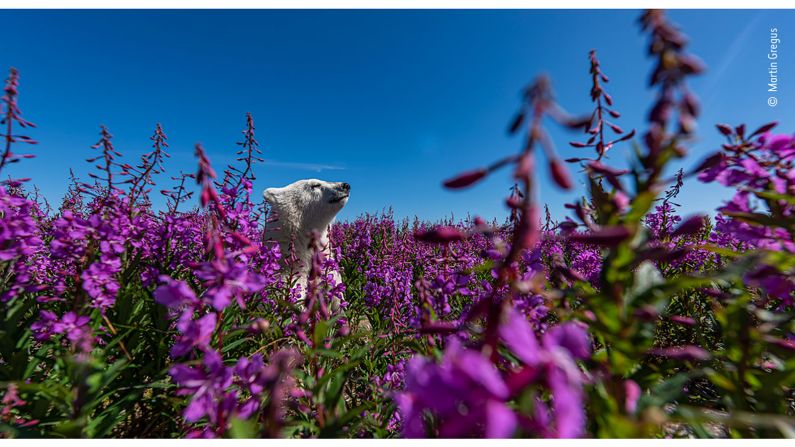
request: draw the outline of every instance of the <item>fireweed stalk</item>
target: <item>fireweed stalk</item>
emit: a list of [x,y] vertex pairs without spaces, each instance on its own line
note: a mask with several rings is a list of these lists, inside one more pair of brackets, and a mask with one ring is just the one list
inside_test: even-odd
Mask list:
[[[262,355],[257,354],[250,358],[241,358],[235,367],[226,367],[220,354],[224,349],[224,326],[225,310],[234,303],[241,309],[245,309],[247,299],[264,288],[272,279],[251,272],[242,261],[257,250],[246,236],[232,230],[229,234],[237,251],[227,251],[223,232],[227,213],[213,185],[215,173],[201,145],[196,144],[196,154],[200,165],[195,179],[201,188],[201,203],[210,215],[204,240],[209,260],[191,264],[196,279],[200,281],[205,291],[200,299],[185,282],[161,276],[162,285],[155,290],[155,299],[179,314],[176,327],[180,334],[170,354],[176,358],[197,354],[200,365],[175,364],[168,372],[179,387],[176,394],[192,396],[183,414],[187,423],[206,422],[194,427],[187,433],[187,437],[213,437],[225,435],[234,420],[247,420],[257,412],[263,399],[262,392],[266,389],[274,390],[273,380],[281,380],[284,373],[293,367],[294,360],[280,361],[266,370]],[[272,420],[268,425],[271,430],[278,430],[279,420]],[[284,392],[271,393],[270,399],[282,399]],[[285,355],[294,358],[290,353],[275,353],[275,360]],[[280,406],[280,402],[271,402],[271,406]]]
[[245,205],[251,208],[251,187],[256,178],[254,174],[254,164],[265,162],[259,155],[263,154],[259,147],[259,143],[255,137],[255,127],[253,118],[251,113],[246,113],[246,128],[242,132],[244,136],[244,141],[235,143],[242,148],[235,154],[239,156],[236,161],[243,162],[243,169],[231,165],[225,170],[223,183],[218,185],[222,190],[226,199],[224,203],[233,208],[242,193]]
[[[26,154],[15,154],[12,150],[13,144],[17,143],[32,144],[38,144],[36,141],[27,136],[23,135],[14,134],[14,122],[22,128],[37,126],[22,117],[18,104],[19,90],[19,74],[16,68],[11,68],[4,89],[4,95],[2,99],[4,106],[2,117],[0,120],[0,126],[4,126],[4,133],[0,133],[5,141],[3,154],[0,160],[0,173],[9,164],[16,163],[25,158],[32,158],[34,155]],[[21,179],[17,181],[24,181],[27,179]]]
[[[27,258],[34,255],[40,250],[42,243],[35,218],[39,211],[37,204],[22,197],[18,194],[9,193],[8,188],[18,188],[26,179],[3,181],[4,186],[0,185],[0,215],[2,219],[0,226],[0,260],[3,261],[2,274],[3,291],[0,295],[0,302],[7,302],[25,291],[34,292],[39,289],[34,280],[34,268],[27,262]],[[6,82],[2,99],[4,107],[0,126],[5,126],[5,133],[1,134],[6,142],[0,165],[0,174],[5,166],[33,156],[28,154],[18,155],[12,151],[14,143],[36,144],[36,141],[27,136],[13,134],[14,122],[22,128],[36,126],[22,117],[18,104],[19,90],[19,73],[15,68],[11,68]]]
[[83,184],[85,191],[90,194],[97,196],[104,195],[104,200],[108,200],[113,195],[120,194],[120,190],[114,182],[114,167],[121,167],[116,160],[122,154],[116,150],[112,142],[113,135],[109,131],[106,126],[102,125],[100,133],[100,140],[91,147],[94,149],[99,149],[102,154],[85,160],[90,163],[99,163],[94,167],[100,171],[100,173],[89,172],[89,177],[95,180],[94,185],[87,184]]
[[[549,137],[540,122],[546,115],[568,127],[581,127],[585,121],[571,118],[555,103],[548,78],[540,77],[524,91],[524,104],[508,130],[515,134],[526,121],[528,127],[525,145],[518,156],[506,158],[485,169],[469,172],[445,182],[445,186],[456,189],[470,186],[503,165],[515,164],[514,177],[519,183],[522,196],[513,193],[507,204],[520,214],[511,234],[507,250],[493,270],[497,281],[491,292],[479,300],[457,326],[434,325],[433,331],[454,331],[485,317],[482,340],[477,340],[472,349],[460,349],[453,338],[452,344],[447,347],[442,365],[416,357],[408,365],[406,392],[397,396],[404,422],[404,435],[421,436],[426,434],[422,421],[423,411],[429,411],[437,417],[439,436],[462,436],[475,435],[495,437],[509,437],[516,431],[518,418],[505,403],[533,382],[552,391],[555,412],[553,416],[542,410],[536,411],[535,417],[526,416],[524,428],[549,426],[549,418],[555,418],[554,429],[544,433],[554,436],[571,437],[583,434],[584,417],[580,398],[583,379],[570,350],[560,349],[551,341],[547,348],[556,352],[557,361],[566,363],[566,374],[541,377],[529,371],[538,368],[540,359],[551,355],[535,346],[523,346],[535,337],[530,326],[518,322],[525,317],[510,316],[513,303],[535,286],[533,279],[526,280],[520,276],[517,264],[523,251],[534,247],[540,238],[540,217],[534,195],[534,147],[539,143],[545,151],[553,178],[561,188],[571,188],[571,183],[563,165],[556,156]],[[522,383],[513,389],[504,383],[496,366],[505,361],[497,348],[500,341],[508,345],[528,349],[525,356],[516,353],[525,365],[525,370],[513,370],[509,377]],[[441,227],[415,235],[418,239],[445,244],[466,238],[470,235],[452,227]],[[458,374],[447,364],[476,365],[470,382],[456,383]],[[475,420],[460,419],[459,405],[464,405]],[[579,327],[572,329],[578,338],[587,340],[584,330]],[[448,387],[449,393],[431,394],[427,386],[440,390]],[[588,345],[576,355],[586,358],[591,350]],[[514,329],[505,329],[506,319],[517,322]],[[487,411],[493,416],[485,418],[475,410]],[[547,405],[540,401],[535,402],[539,409]],[[476,226],[474,232],[485,230]]]
[[[573,147],[578,148],[594,147],[597,154],[596,162],[601,160],[614,145],[620,142],[630,140],[635,134],[634,129],[627,134],[616,124],[608,120],[608,116],[614,119],[620,118],[620,113],[613,108],[613,99],[605,90],[603,84],[609,81],[608,77],[603,73],[595,50],[591,50],[589,57],[591,66],[590,71],[592,79],[591,99],[595,104],[595,108],[588,123],[585,128],[589,137],[585,143],[575,142],[568,143]],[[619,136],[613,140],[605,142],[605,130],[606,126]],[[570,162],[579,162],[587,159],[574,158],[566,160]]]
[[168,146],[167,137],[163,131],[160,123],[158,123],[151,138],[153,150],[141,156],[141,162],[136,166],[132,166],[128,164],[123,164],[124,174],[130,177],[126,182],[130,184],[129,201],[135,203],[139,200],[143,200],[145,206],[149,205],[149,194],[151,191],[151,186],[155,185],[152,179],[153,176],[164,172],[163,161],[171,156],[165,151]]

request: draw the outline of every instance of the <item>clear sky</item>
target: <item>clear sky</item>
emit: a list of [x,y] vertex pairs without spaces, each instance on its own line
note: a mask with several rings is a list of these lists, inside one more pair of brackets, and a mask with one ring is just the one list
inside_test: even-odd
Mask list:
[[[155,123],[161,122],[169,138],[170,152],[167,174],[196,170],[193,143],[202,142],[219,173],[234,157],[247,111],[253,113],[267,163],[257,167],[256,191],[309,177],[352,183],[352,197],[340,218],[346,219],[392,206],[397,215],[433,219],[470,213],[490,217],[504,217],[503,199],[511,184],[507,170],[465,192],[444,191],[441,180],[518,150],[522,142],[507,137],[505,130],[518,105],[520,89],[541,72],[551,75],[560,103],[572,112],[590,112],[587,51],[595,47],[611,82],[607,86],[623,116],[618,122],[624,129],[641,129],[654,94],[646,86],[651,65],[636,20],[639,10],[552,11],[0,11],[5,37],[0,45],[0,67],[16,66],[22,75],[20,105],[25,117],[39,126],[28,134],[41,142],[34,149],[37,159],[23,161],[9,173],[31,178],[51,201],[58,202],[67,188],[69,166],[84,178],[101,123],[110,127],[117,148],[132,162],[148,149]],[[722,142],[712,124],[747,122],[751,128],[775,119],[781,122],[780,130],[795,132],[795,47],[789,44],[795,11],[670,11],[670,15],[692,39],[691,50],[709,66],[708,72],[690,84],[703,105],[699,138],[684,165],[692,165]],[[724,188],[688,182],[680,199],[685,212],[711,211],[727,196]],[[767,105],[769,29],[777,26],[781,34],[779,104],[774,109]],[[577,196],[559,191],[540,172],[541,198],[558,218],[564,215],[563,203]],[[552,129],[558,150],[564,158],[578,155],[566,142],[581,137]],[[627,158],[629,145],[614,148],[611,161],[621,165]],[[172,184],[167,176],[161,176],[156,191]]]

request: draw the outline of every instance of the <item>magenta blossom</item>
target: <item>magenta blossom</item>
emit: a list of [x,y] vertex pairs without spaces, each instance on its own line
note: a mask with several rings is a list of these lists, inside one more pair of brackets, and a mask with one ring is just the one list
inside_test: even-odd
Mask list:
[[484,436],[492,438],[506,438],[512,436],[516,426],[516,415],[505,403],[509,393],[508,388],[494,365],[478,351],[464,348],[457,339],[451,339],[440,364],[418,356],[409,360],[405,374],[406,385],[403,391],[395,395],[403,423],[403,435],[412,438],[425,437],[427,434],[422,415],[429,410],[438,420],[438,435],[445,438],[454,437]]
[[525,370],[533,381],[540,382],[551,390],[555,421],[554,425],[536,423],[543,436],[548,437],[573,438],[583,436],[585,427],[584,394],[582,388],[585,382],[585,377],[575,360],[584,360],[590,357],[591,345],[587,332],[580,324],[573,322],[564,323],[549,330],[539,343],[531,327],[524,316],[513,310],[508,315],[506,321],[500,328],[500,336],[511,351],[530,368]]
[[206,349],[209,347],[216,324],[217,318],[216,313],[209,313],[205,315],[197,320],[193,320],[193,312],[189,310],[182,313],[177,322],[176,326],[180,333],[177,337],[176,343],[172,346],[171,353],[171,357],[181,357],[188,353],[195,347]]
[[183,305],[188,305],[193,306],[197,305],[199,301],[192,289],[183,281],[175,280],[170,277],[162,274],[159,279],[163,284],[154,291],[154,295],[155,301],[168,307],[179,307]]

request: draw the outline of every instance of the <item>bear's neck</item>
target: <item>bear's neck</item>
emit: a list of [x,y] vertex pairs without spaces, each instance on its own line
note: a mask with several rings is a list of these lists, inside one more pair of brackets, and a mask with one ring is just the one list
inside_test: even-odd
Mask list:
[[312,251],[310,245],[312,239],[311,232],[315,229],[319,234],[319,246],[326,255],[330,255],[328,232],[330,222],[320,223],[315,223],[311,225],[301,222],[292,222],[288,219],[279,218],[266,224],[264,238],[279,243],[282,255],[282,266],[297,270],[303,278],[308,274],[311,265]]

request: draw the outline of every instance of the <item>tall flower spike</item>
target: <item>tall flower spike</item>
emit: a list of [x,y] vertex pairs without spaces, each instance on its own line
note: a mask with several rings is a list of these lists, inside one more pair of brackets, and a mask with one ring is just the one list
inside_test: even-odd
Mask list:
[[176,186],[169,190],[161,190],[161,194],[167,197],[169,213],[176,213],[180,204],[188,200],[192,197],[193,193],[192,191],[188,191],[185,184],[188,179],[195,179],[195,175],[193,174],[181,172],[179,177],[171,177],[172,180],[177,180],[180,182]]
[[212,209],[216,211],[219,217],[223,219],[227,215],[221,203],[217,192],[213,184],[213,179],[216,179],[216,174],[201,144],[196,144],[195,149],[195,154],[199,161],[199,167],[195,177],[197,184],[201,186],[200,199],[201,204],[204,208],[212,204]]
[[255,137],[255,128],[253,118],[251,113],[246,113],[246,127],[242,132],[244,135],[244,141],[235,143],[242,148],[236,152],[237,157],[236,162],[243,162],[243,167],[237,167],[230,163],[224,171],[223,181],[214,183],[220,189],[223,203],[229,207],[234,207],[239,198],[243,197],[246,207],[249,209],[253,207],[251,200],[251,191],[253,182],[256,178],[253,169],[253,164],[265,161],[258,155],[263,154],[259,148],[259,144]]
[[[606,153],[617,143],[631,139],[635,133],[634,129],[626,133],[617,125],[608,119],[608,117],[615,119],[620,118],[620,113],[614,109],[612,97],[605,90],[603,84],[609,81],[608,77],[603,73],[595,50],[590,50],[589,57],[591,66],[590,73],[592,78],[591,99],[596,106],[590,117],[588,124],[584,129],[588,137],[587,142],[570,142],[571,146],[577,148],[595,147],[597,155],[596,160],[601,160]],[[616,135],[613,140],[606,140],[605,126],[610,128]],[[589,158],[578,158],[571,161],[580,162]]]
[[95,144],[90,147],[101,150],[101,155],[85,160],[90,163],[100,162],[94,166],[104,174],[89,173],[89,176],[96,181],[105,182],[104,193],[99,188],[97,184],[93,185],[83,184],[82,186],[89,192],[93,191],[94,195],[108,197],[118,190],[114,182],[114,176],[113,172],[114,168],[117,164],[115,161],[116,157],[120,157],[121,153],[114,148],[112,141],[113,136],[108,130],[106,126],[101,125],[100,140]]
[[9,77],[6,81],[2,101],[5,105],[5,109],[0,120],[0,125],[5,125],[5,133],[0,133],[5,140],[5,146],[2,158],[0,158],[0,172],[8,164],[17,162],[23,158],[33,158],[33,155],[25,154],[15,154],[12,150],[13,143],[19,142],[29,144],[36,144],[36,141],[27,136],[13,134],[13,125],[15,121],[21,128],[30,127],[36,127],[33,123],[27,121],[21,116],[21,112],[18,106],[19,86],[19,74],[17,70],[12,67],[9,73]]
[[244,181],[253,182],[256,178],[253,171],[253,165],[258,162],[265,162],[259,155],[263,154],[259,147],[259,143],[255,137],[255,130],[254,121],[251,113],[246,113],[246,129],[242,131],[245,140],[236,144],[242,147],[237,153],[240,157],[236,160],[244,162],[244,168],[242,171],[235,167],[230,167],[237,177],[237,181],[233,188],[239,189]]
[[132,177],[128,181],[131,185],[129,193],[130,201],[130,211],[134,211],[134,205],[139,198],[143,199],[145,205],[149,205],[148,195],[151,190],[150,186],[154,185],[152,176],[164,172],[163,159],[171,157],[165,150],[168,146],[167,137],[163,131],[160,123],[157,123],[154,134],[150,138],[153,142],[153,150],[141,156],[140,164],[134,167],[125,164],[126,171]]
[[666,132],[675,111],[678,111],[679,127],[673,137],[689,135],[695,128],[695,120],[700,112],[696,98],[686,89],[686,77],[701,73],[704,69],[703,64],[695,57],[684,52],[688,40],[677,28],[668,21],[663,10],[648,10],[640,17],[641,29],[650,33],[649,54],[657,58],[656,65],[651,75],[649,85],[659,87],[658,98],[649,116],[650,129],[644,137],[649,150],[645,163],[647,167],[654,167],[660,152],[670,141]]

